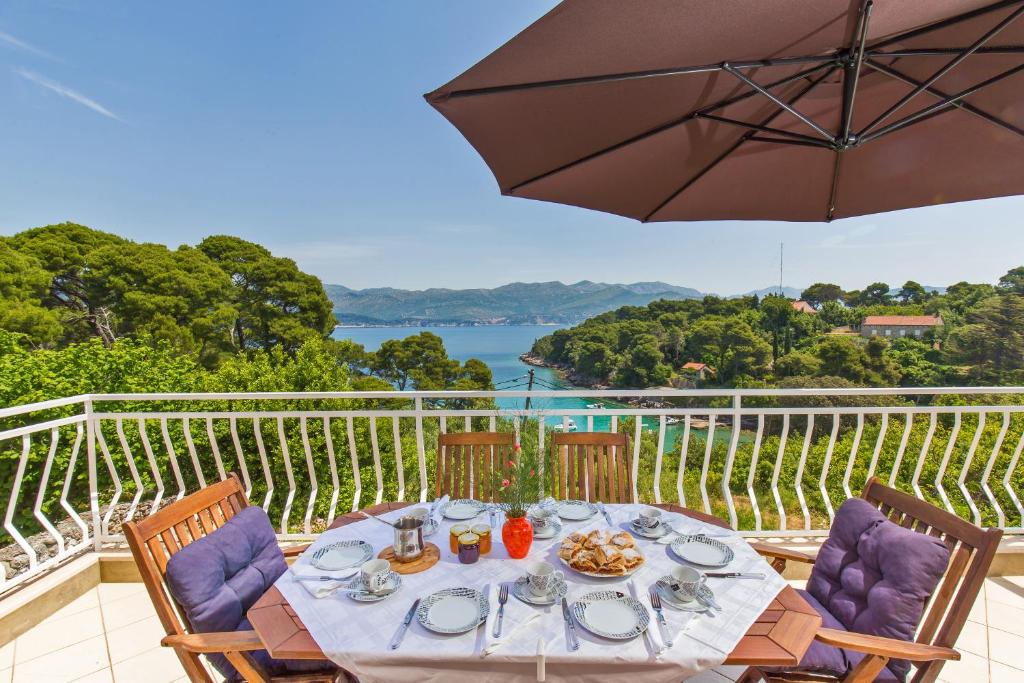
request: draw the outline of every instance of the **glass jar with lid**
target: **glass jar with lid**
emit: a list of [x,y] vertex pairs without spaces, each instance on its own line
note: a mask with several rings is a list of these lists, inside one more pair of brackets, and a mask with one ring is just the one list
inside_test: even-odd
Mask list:
[[464,564],[471,564],[477,562],[480,556],[480,537],[472,532],[461,534],[458,540],[458,553],[459,561]]
[[458,553],[459,549],[459,545],[458,540],[460,536],[470,531],[470,526],[467,524],[455,524],[450,529],[450,549],[452,553]]
[[478,524],[472,526],[470,530],[471,532],[479,537],[480,547],[480,555],[486,555],[492,550],[492,530],[490,526],[486,524]]

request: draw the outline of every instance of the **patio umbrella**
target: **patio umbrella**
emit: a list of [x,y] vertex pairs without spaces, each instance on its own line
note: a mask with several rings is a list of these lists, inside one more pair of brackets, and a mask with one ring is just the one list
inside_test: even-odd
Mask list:
[[580,206],[646,221],[745,219],[820,221],[920,206],[1024,193],[1024,0],[787,0],[567,0],[460,76],[424,97],[471,142],[493,172],[503,194]]

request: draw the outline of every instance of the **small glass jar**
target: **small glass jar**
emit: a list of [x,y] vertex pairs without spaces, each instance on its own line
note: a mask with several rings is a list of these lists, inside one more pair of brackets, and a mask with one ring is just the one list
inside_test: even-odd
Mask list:
[[459,561],[464,564],[471,564],[477,562],[480,556],[480,538],[477,534],[471,533],[465,533],[458,538],[458,553]]
[[471,532],[479,537],[480,549],[480,555],[486,555],[492,550],[492,530],[490,526],[485,524],[479,524],[471,527]]
[[470,532],[470,526],[466,524],[455,524],[450,529],[450,549],[452,553],[458,553],[459,549],[459,537],[464,534]]

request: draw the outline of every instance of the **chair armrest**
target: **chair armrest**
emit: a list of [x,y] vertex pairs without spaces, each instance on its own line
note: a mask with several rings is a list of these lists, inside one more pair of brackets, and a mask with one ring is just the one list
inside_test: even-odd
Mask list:
[[897,659],[903,659],[918,662],[938,660],[956,661],[960,659],[960,653],[950,648],[900,640],[827,628],[819,628],[814,638],[824,644],[868,654]]
[[298,545],[286,546],[281,548],[283,555],[287,558],[297,557],[298,556],[309,548],[311,544]]
[[810,564],[814,564],[815,558],[802,552],[788,549],[765,543],[756,542],[749,545],[759,554],[765,557],[772,558],[771,567],[781,574],[784,570],[788,561],[792,561]]
[[166,647],[181,648],[191,652],[201,654],[250,651],[266,649],[264,645],[255,631],[248,631],[199,633],[168,635],[161,640],[161,645]]

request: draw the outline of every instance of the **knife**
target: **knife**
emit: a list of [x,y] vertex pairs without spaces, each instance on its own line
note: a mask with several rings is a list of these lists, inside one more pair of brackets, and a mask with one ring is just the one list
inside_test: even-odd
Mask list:
[[415,614],[420,603],[420,599],[417,598],[407,613],[398,631],[394,637],[389,648],[393,650],[398,649],[407,630]]
[[738,578],[761,579],[765,579],[765,574],[760,572],[705,572],[706,576],[714,578]]
[[566,598],[563,597],[561,601],[562,606],[563,618],[568,627],[569,633],[568,645],[570,650],[574,651],[579,649],[580,645],[577,637],[573,620]]

